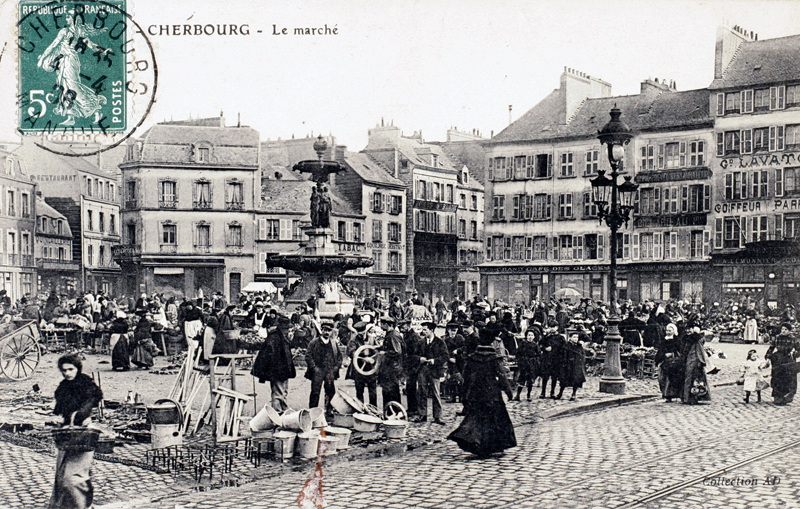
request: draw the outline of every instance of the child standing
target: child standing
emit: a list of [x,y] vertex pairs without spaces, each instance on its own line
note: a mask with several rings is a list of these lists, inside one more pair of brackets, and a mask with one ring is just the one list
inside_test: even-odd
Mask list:
[[761,390],[769,387],[769,383],[765,379],[760,370],[767,368],[768,363],[759,359],[757,352],[753,349],[748,352],[747,359],[743,365],[743,369],[744,389],[745,393],[744,402],[749,403],[751,392],[755,391],[757,394],[757,401],[761,402]]
[[537,337],[537,332],[535,328],[531,328],[526,331],[525,338],[518,347],[516,358],[519,370],[518,381],[517,379],[518,387],[516,395],[513,399],[520,402],[520,396],[524,386],[527,386],[527,400],[531,401],[531,393],[534,381],[539,375],[538,368],[540,352]]

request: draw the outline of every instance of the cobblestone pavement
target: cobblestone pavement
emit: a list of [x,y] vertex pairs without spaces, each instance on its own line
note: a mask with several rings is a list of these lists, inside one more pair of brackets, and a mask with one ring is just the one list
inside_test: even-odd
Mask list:
[[[720,450],[725,452],[700,473],[712,472],[717,464],[734,464],[734,458],[750,456],[791,439],[795,434],[782,432],[797,425],[779,421],[792,413],[792,408],[740,403],[741,387],[730,386],[714,389],[714,403],[694,408],[659,402],[607,409],[603,411],[539,422],[539,414],[610,400],[609,396],[597,392],[598,379],[592,377],[578,393],[578,402],[538,400],[539,388],[534,388],[534,400],[508,403],[520,445],[503,456],[484,461],[473,460],[444,438],[458,423],[454,414],[462,405],[445,404],[446,427],[429,423],[411,425],[408,443],[431,444],[406,455],[372,459],[339,457],[325,465],[324,496],[330,508],[371,507],[498,507],[564,507],[574,496],[574,507],[615,507],[696,475],[697,469]],[[93,473],[98,507],[115,508],[161,507],[296,507],[296,498],[312,466],[284,464],[262,470],[264,479],[241,487],[189,494],[172,477],[114,463],[96,461]],[[0,477],[0,508],[41,506],[46,502],[54,469],[54,457],[0,442],[0,465],[6,475]],[[711,378],[712,384],[734,380],[745,352],[736,347],[727,360],[716,361],[723,371]],[[665,501],[674,500],[686,507],[706,507],[679,498],[695,490],[693,497],[704,499],[710,488],[701,485],[687,488],[651,504],[655,507],[674,507]],[[627,394],[654,394],[658,388],[653,379],[630,379],[627,385]],[[791,465],[775,470],[782,480],[775,493],[792,492]],[[734,495],[742,495],[741,488],[725,487]],[[763,495],[763,486],[747,494]],[[742,467],[742,471],[760,466],[761,462]],[[741,507],[772,507],[768,505],[746,505]]]

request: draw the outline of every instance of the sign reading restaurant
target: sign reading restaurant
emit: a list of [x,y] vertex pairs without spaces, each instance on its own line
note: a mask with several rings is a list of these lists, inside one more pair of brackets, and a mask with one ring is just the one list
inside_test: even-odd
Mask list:
[[721,169],[738,168],[749,168],[765,166],[780,166],[800,162],[800,153],[784,153],[780,154],[748,155],[730,158],[721,159],[719,164]]

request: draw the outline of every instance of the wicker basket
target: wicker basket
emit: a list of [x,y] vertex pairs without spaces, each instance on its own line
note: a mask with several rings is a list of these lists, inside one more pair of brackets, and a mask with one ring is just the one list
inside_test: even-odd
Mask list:
[[70,424],[61,428],[52,430],[55,446],[59,450],[88,452],[96,450],[101,430],[80,426],[75,426],[74,421],[75,413],[73,413],[70,419]]

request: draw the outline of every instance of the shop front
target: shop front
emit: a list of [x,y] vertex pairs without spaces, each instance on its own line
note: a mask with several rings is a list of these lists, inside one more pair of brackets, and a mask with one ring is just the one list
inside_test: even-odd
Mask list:
[[[579,293],[582,298],[603,301],[607,300],[607,290],[609,265],[543,266],[522,265],[518,266],[495,266],[486,264],[480,267],[482,284],[490,301],[499,300],[513,304],[529,305],[533,300],[544,301],[549,300],[559,289],[572,289]],[[625,280],[624,272],[619,271],[618,276],[618,288],[620,288],[620,298],[626,298],[622,291]]]
[[626,265],[630,275],[627,282],[630,289],[630,299],[636,302],[641,302],[647,300],[655,301],[686,300],[699,303],[709,300],[708,291],[708,276],[710,265],[706,262],[673,262],[675,263],[630,263]]

